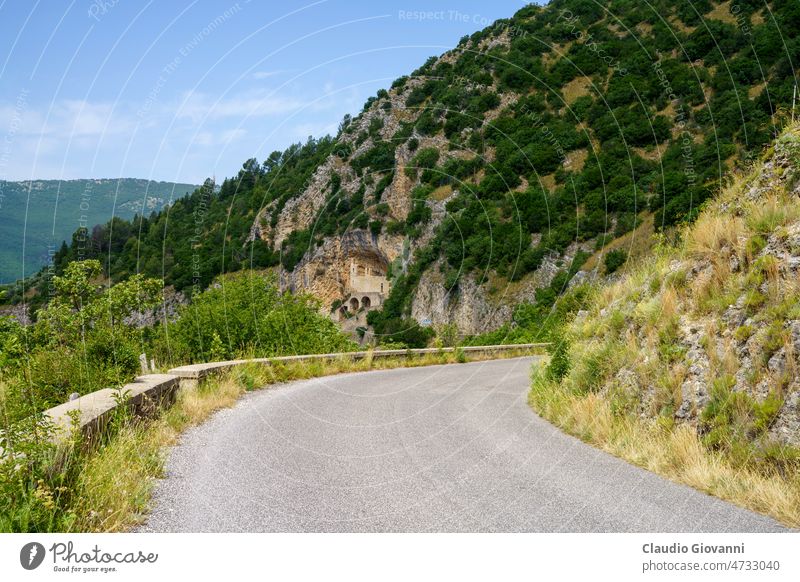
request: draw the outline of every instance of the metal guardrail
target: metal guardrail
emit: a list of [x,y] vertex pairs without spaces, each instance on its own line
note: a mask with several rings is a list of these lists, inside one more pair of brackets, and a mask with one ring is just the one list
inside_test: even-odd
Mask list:
[[171,369],[165,374],[153,374],[138,376],[133,382],[116,389],[107,388],[88,394],[45,411],[57,427],[60,438],[74,430],[76,421],[81,432],[90,439],[102,433],[118,407],[123,404],[120,394],[124,395],[124,403],[131,408],[135,414],[144,416],[175,399],[178,389],[196,387],[204,378],[245,365],[285,363],[346,358],[357,360],[366,358],[409,357],[423,355],[449,353],[461,350],[465,353],[480,353],[485,355],[507,351],[528,350],[547,347],[549,343],[533,343],[485,346],[467,346],[456,348],[436,348],[380,350],[303,355],[236,360],[187,365]]

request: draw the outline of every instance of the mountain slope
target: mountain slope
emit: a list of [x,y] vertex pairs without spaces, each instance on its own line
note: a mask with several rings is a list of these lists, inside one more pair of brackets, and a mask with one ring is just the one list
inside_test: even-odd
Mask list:
[[[119,179],[57,180],[34,180],[27,182],[0,182],[1,203],[0,208],[0,283],[7,283],[37,272],[61,246],[62,241],[70,241],[74,231],[81,226],[90,230],[97,224],[104,224],[113,216],[130,219],[137,215],[160,211],[170,200],[182,197],[195,189],[195,185],[152,181],[140,179],[123,178]],[[23,274],[23,258],[26,266]]]
[[[464,334],[494,329],[513,318],[518,305],[564,291],[573,275],[584,279],[613,270],[631,251],[642,252],[650,245],[650,234],[696,216],[698,205],[720,187],[726,171],[759,151],[773,136],[782,111],[792,104],[793,62],[799,48],[800,9],[796,2],[718,4],[706,1],[557,0],[544,7],[529,6],[475,34],[370,99],[357,117],[344,119],[338,135],[272,153],[263,164],[249,159],[236,177],[226,180],[218,193],[198,191],[149,222],[105,232],[113,253],[105,268],[115,279],[136,270],[164,278],[178,288],[203,287],[220,271],[281,265],[285,287],[313,291],[330,307],[347,298],[350,260],[369,263],[387,274],[392,290],[381,311],[369,314],[377,333],[391,334],[414,325],[410,317],[438,326],[455,322]],[[649,224],[647,238],[638,249],[625,248],[605,267],[606,244]],[[76,256],[72,250],[58,258],[60,265]]]
[[796,526],[800,523],[800,384],[797,371],[800,364],[800,125],[788,128],[749,173],[737,176],[725,190],[702,210],[694,224],[683,230],[679,244],[660,246],[653,255],[630,267],[617,282],[599,286],[566,331],[549,374],[536,380],[530,401],[538,411],[561,426],[620,455],[669,476],[775,516]]
[[[707,20],[683,6],[654,5],[649,13],[624,2],[609,2],[610,14],[585,2],[556,2],[542,9],[531,7],[474,35],[377,96],[355,120],[347,120],[338,139],[341,146],[318,170],[314,180],[297,197],[262,210],[259,236],[284,253],[288,284],[318,292],[329,304],[342,296],[347,284],[337,268],[342,258],[325,250],[351,230],[371,228],[373,244],[355,253],[379,256],[405,278],[396,280],[388,312],[370,319],[380,331],[391,332],[390,322],[410,315],[442,326],[455,321],[467,334],[494,328],[510,319],[517,303],[535,300],[537,289],[567,282],[559,275],[610,240],[651,219],[659,229],[695,214],[697,206],[720,186],[722,173],[770,139],[770,115],[786,92],[790,65],[756,52],[769,36],[770,25],[745,29],[715,18],[725,10],[694,2],[699,11],[714,11]],[[756,63],[761,65],[762,77],[731,73]],[[673,26],[658,21],[657,9],[673,15]]]

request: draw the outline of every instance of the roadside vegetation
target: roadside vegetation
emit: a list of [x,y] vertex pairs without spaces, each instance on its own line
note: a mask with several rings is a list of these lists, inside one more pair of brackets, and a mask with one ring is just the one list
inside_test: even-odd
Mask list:
[[[57,447],[50,439],[54,429],[45,419],[39,418],[24,425],[15,424],[15,456],[4,455],[0,460],[0,532],[46,532],[50,531],[105,532],[123,531],[141,523],[148,510],[152,490],[158,478],[162,477],[167,451],[185,430],[202,422],[217,410],[232,406],[244,393],[290,381],[340,373],[477,361],[485,357],[458,350],[424,355],[374,359],[370,356],[358,360],[345,356],[326,361],[302,362],[277,362],[269,365],[249,364],[203,382],[197,388],[179,391],[175,402],[159,411],[153,418],[133,418],[122,408],[100,440],[87,446],[77,433]],[[501,353],[491,357],[515,357],[531,354],[529,349]]]
[[[137,275],[110,286],[105,285],[98,260],[69,262],[62,275],[53,278],[52,298],[37,312],[34,324],[24,327],[11,318],[0,317],[0,531],[60,531],[81,528],[91,507],[82,505],[94,493],[82,485],[94,471],[97,457],[77,446],[68,454],[53,445],[54,428],[43,412],[70,399],[71,395],[83,395],[100,389],[120,387],[142,372],[139,355],[144,353],[163,370],[181,364],[238,357],[266,357],[304,353],[346,352],[356,347],[330,319],[319,313],[318,303],[308,296],[280,294],[272,276],[250,271],[225,276],[181,309],[173,321],[142,328],[134,325],[137,313],[158,306],[163,282]],[[100,451],[116,451],[135,426],[115,418],[121,440],[112,437],[97,444]],[[112,494],[127,499],[131,490],[125,483]],[[121,479],[126,475],[127,465],[119,465],[114,476]],[[144,452],[137,462],[147,461]]]
[[534,373],[530,404],[544,417],[586,441],[654,472],[775,518],[790,526],[800,526],[800,435],[797,431],[798,351],[800,309],[795,260],[800,249],[800,203],[796,194],[800,169],[800,127],[790,127],[750,172],[735,177],[724,191],[704,207],[695,223],[684,228],[677,244],[663,244],[648,258],[628,267],[616,282],[591,288],[584,309],[564,327],[548,369]]

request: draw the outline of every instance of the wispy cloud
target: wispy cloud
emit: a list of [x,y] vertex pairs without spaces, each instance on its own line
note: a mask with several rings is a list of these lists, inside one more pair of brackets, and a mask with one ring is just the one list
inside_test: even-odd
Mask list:
[[208,94],[197,92],[186,93],[174,114],[180,118],[190,118],[194,123],[204,120],[214,120],[233,117],[237,118],[258,117],[283,115],[299,110],[305,106],[304,102],[295,98],[276,95],[272,91],[260,90],[253,90],[226,98],[218,98]]
[[[20,115],[20,123],[16,133],[23,136],[39,136],[66,140],[83,137],[94,137],[111,134],[117,135],[130,132],[135,125],[133,119],[124,111],[124,107],[105,102],[93,102],[82,100],[60,100],[47,109],[28,108]],[[0,107],[0,125],[12,119],[15,112],[12,107]]]
[[192,145],[207,146],[225,146],[244,138],[247,134],[247,130],[240,128],[225,130],[217,132],[211,131],[199,131],[192,139]]
[[261,80],[269,78],[286,73],[291,72],[286,70],[273,70],[271,71],[259,71],[255,72],[251,75],[252,79]]
[[201,179],[213,170],[222,173],[237,168],[242,160],[285,146],[292,141],[304,141],[310,134],[316,137],[336,131],[343,107],[354,111],[363,99],[355,86],[339,92],[329,83],[321,83],[310,90],[307,86],[287,86],[278,91],[265,87],[234,91],[222,97],[209,91],[190,91],[152,101],[144,117],[140,114],[141,101],[64,99],[43,103],[30,102],[23,109],[9,104],[0,104],[0,142],[4,131],[9,137],[2,150],[6,164],[0,168],[0,178],[10,179],[87,177],[100,174],[149,175],[153,173],[171,179]]

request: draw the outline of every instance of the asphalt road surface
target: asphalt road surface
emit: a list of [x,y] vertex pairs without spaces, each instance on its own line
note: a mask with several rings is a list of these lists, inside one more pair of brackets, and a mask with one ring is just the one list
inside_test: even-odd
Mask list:
[[431,532],[453,531],[486,532],[569,531],[621,532],[780,531],[777,522],[644,471],[572,438],[535,415],[526,403],[532,357],[481,362],[347,374],[289,383],[248,394],[233,408],[219,412],[206,423],[187,432],[170,454],[166,478],[157,484],[152,515],[138,531],[179,532],[379,532],[390,531]]

